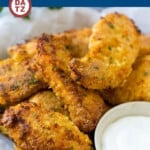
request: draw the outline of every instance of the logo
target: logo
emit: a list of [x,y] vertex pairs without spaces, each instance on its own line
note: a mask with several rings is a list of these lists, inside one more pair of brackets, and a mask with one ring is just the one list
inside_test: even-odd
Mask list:
[[24,17],[28,15],[29,15],[29,14],[31,10],[32,4],[31,5],[31,0],[10,0],[9,3],[9,8],[12,14],[17,17]]

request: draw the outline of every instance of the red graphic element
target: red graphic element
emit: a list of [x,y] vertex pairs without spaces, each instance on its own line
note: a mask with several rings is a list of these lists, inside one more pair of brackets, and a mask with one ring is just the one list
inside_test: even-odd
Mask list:
[[29,15],[30,12],[32,7],[31,0],[10,0],[9,3],[9,8],[12,14],[17,17],[25,17],[25,16]]

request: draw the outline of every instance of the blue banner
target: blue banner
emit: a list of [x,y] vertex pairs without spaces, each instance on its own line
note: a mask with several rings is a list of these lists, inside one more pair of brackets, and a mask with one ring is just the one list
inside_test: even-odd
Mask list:
[[[62,6],[66,7],[73,6],[82,7],[80,6],[90,7],[88,6],[93,7],[97,7],[99,6],[103,7],[108,6],[106,7],[113,6],[141,6],[139,7],[144,6],[150,6],[150,0],[73,0],[75,1],[71,0],[32,0],[32,6],[42,7],[47,6]],[[0,0],[0,6],[8,6],[9,4],[9,0]]]

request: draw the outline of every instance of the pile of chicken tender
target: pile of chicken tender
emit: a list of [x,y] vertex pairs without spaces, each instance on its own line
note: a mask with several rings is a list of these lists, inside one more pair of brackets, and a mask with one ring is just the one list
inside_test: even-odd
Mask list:
[[40,36],[9,48],[9,58],[0,61],[0,108],[1,112],[0,117],[0,132],[10,138],[14,143],[14,150],[94,150],[94,145],[89,136],[94,131],[99,120],[106,112],[114,106],[123,103],[131,101],[150,101],[150,36],[142,34],[133,21],[123,14],[115,13],[111,13],[102,18],[90,28],[86,28],[77,30],[70,30],[63,33],[50,35],[44,33]]

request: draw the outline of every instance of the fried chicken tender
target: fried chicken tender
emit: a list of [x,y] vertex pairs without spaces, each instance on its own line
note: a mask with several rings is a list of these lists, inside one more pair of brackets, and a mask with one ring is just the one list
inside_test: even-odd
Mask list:
[[57,112],[49,111],[47,111],[43,109],[35,104],[31,103],[22,103],[15,106],[13,106],[6,110],[2,117],[1,122],[1,123],[7,130],[7,134],[14,142],[17,148],[17,149],[26,150],[61,150],[79,149],[86,150],[91,150],[92,148],[92,143],[87,135],[86,135],[79,131],[79,129],[65,116]]
[[[55,94],[50,90],[45,90],[47,91],[41,91],[37,93],[31,97],[27,100],[25,101],[36,104],[37,106],[41,108],[45,111],[49,111],[58,112],[67,116],[68,116],[68,113],[64,107],[64,105],[61,100],[57,98]],[[0,130],[2,132],[0,133],[7,134],[7,130],[2,126],[0,126]]]
[[9,58],[0,62],[0,106],[4,106],[13,105],[29,97],[37,92],[42,89],[45,89],[47,86],[42,77],[37,70],[33,63],[32,58],[36,51],[37,42],[38,41],[34,39],[26,43],[14,47],[14,51],[10,52],[12,53],[12,58]]
[[[41,89],[42,89],[46,88],[46,84],[44,82],[42,78],[39,78],[38,71],[36,74],[37,69],[30,66],[29,64],[31,63],[30,61],[20,62],[14,62],[14,61],[10,64],[9,65],[8,70],[4,73],[0,75],[0,106],[6,106],[15,104],[27,98]],[[0,68],[4,67],[3,66],[0,65]],[[2,70],[1,68],[0,70]]]
[[73,59],[70,63],[71,75],[73,79],[83,86],[90,89],[104,89],[110,87],[114,88],[122,85],[130,73],[132,69],[132,65],[137,57],[139,49],[139,33],[133,22],[123,15],[117,13],[108,14],[105,18],[103,18],[97,23],[93,26],[89,44],[89,50],[87,54],[83,58],[79,59]]
[[108,108],[108,107],[100,96],[96,91],[84,89],[84,88],[78,85],[74,82],[72,80],[69,76],[68,65],[68,63],[71,59],[71,52],[67,50],[67,46],[70,42],[70,38],[69,40],[66,36],[49,36],[45,34],[40,38],[39,39],[39,44],[38,49],[39,53],[36,57],[36,62],[40,63],[38,65],[40,71],[44,75],[43,77],[55,93],[57,97],[61,99],[65,105],[69,113],[69,115],[71,119],[79,128],[81,130],[85,132],[90,132],[94,130],[99,119],[104,113]]
[[103,97],[106,97],[104,98],[110,102],[108,103],[114,104],[118,104],[131,101],[150,101],[150,55],[148,55],[141,58],[139,58],[133,66],[133,70],[123,87],[118,88],[114,89],[109,89],[102,91]]

